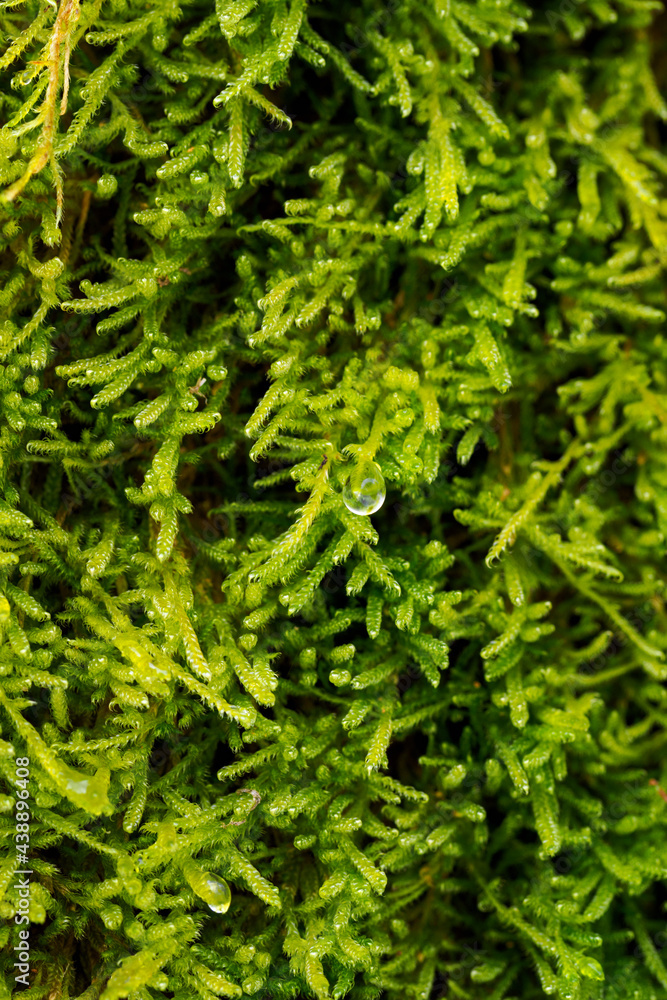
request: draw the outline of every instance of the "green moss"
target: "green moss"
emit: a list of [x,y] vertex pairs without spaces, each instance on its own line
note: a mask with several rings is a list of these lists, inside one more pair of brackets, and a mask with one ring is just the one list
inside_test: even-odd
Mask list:
[[[2,289],[0,293],[0,741],[2,999],[29,982],[29,1000],[190,1000],[194,997],[511,1000],[649,1000],[665,995],[666,656],[667,384],[663,272],[667,258],[666,158],[659,148],[667,113],[652,71],[666,60],[660,6],[652,0],[580,0],[528,8],[513,0],[409,0],[311,5],[302,0],[171,1],[60,0],[60,5],[4,4],[0,149]],[[30,809],[30,973],[15,984],[22,901],[16,883],[15,819]]]

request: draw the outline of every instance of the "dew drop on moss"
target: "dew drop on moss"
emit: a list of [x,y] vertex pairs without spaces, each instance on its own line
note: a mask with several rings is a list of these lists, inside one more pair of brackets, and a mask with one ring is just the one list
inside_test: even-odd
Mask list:
[[346,507],[353,513],[363,515],[369,515],[375,513],[383,505],[386,495],[386,490],[383,476],[377,463],[368,460],[354,469],[342,492],[342,497]]
[[183,870],[186,880],[198,897],[204,901],[212,912],[221,914],[227,911],[231,902],[231,892],[226,880],[218,878],[208,872],[202,870],[190,860],[185,863]]
[[203,897],[211,910],[215,913],[225,913],[229,908],[231,901],[231,893],[228,884],[224,881],[219,881],[213,878],[206,879],[206,890],[208,898]]

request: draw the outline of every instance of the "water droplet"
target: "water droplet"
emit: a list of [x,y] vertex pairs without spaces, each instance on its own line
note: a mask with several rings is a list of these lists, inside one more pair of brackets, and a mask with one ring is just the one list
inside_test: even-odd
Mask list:
[[209,877],[206,881],[206,890],[209,896],[206,901],[210,909],[215,913],[225,913],[228,909],[231,902],[231,893],[228,884]]
[[202,871],[193,861],[188,860],[183,867],[184,875],[190,886],[194,891],[209,907],[212,912],[221,914],[227,911],[231,902],[231,892],[227,883],[224,879],[218,879],[208,872]]
[[354,469],[342,492],[342,498],[347,508],[353,513],[364,515],[374,514],[383,505],[386,495],[386,491],[383,476],[377,463],[370,461],[365,461]]

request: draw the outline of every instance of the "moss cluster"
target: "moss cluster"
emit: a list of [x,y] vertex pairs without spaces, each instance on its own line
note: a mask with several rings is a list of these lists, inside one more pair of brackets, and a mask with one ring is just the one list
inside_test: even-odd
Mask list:
[[[28,1000],[209,1000],[246,995],[263,1000],[540,1000],[654,1000],[667,994],[664,919],[667,705],[667,385],[664,270],[667,264],[666,107],[659,95],[667,54],[660,3],[649,0],[373,0],[309,3],[305,0],[6,0],[0,14],[6,49],[0,59],[0,660],[1,1000],[25,989]],[[29,869],[30,896],[16,884],[20,858]],[[29,943],[28,971],[14,965]]]

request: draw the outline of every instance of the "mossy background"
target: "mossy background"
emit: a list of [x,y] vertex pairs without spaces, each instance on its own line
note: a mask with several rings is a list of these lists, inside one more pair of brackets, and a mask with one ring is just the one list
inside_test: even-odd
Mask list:
[[[667,343],[664,338],[667,225],[664,80],[667,55],[664,13],[655,0],[569,0],[525,6],[512,0],[140,2],[132,0],[2,4],[0,387],[0,695],[2,998],[21,992],[30,1000],[210,1000],[214,997],[511,1000],[656,1000],[665,996],[666,732]],[[30,756],[31,987],[15,987],[15,758]],[[373,458],[386,479],[387,501],[370,519],[347,511],[340,494],[351,468]],[[227,883],[232,897],[226,913],[211,911]]]

